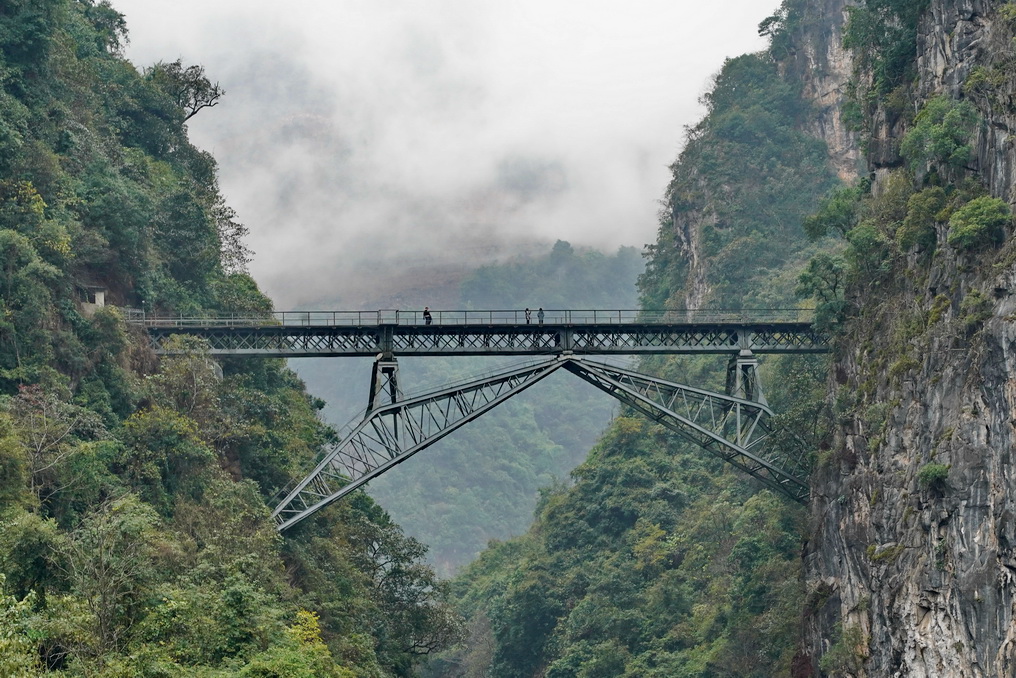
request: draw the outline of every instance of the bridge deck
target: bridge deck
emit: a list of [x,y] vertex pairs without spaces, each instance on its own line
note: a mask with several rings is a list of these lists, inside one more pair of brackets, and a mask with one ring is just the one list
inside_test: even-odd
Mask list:
[[567,352],[590,355],[647,354],[736,354],[745,349],[757,353],[816,353],[829,351],[827,334],[815,331],[809,322],[795,319],[801,310],[752,312],[740,311],[602,311],[546,310],[542,324],[535,310],[527,323],[523,311],[434,311],[432,324],[427,324],[419,312],[386,311],[356,312],[284,312],[269,318],[150,318],[133,320],[147,329],[153,349],[164,356],[184,352],[169,340],[174,335],[198,336],[208,342],[211,355],[282,357],[374,356],[383,353],[405,356],[496,355],[543,355]]

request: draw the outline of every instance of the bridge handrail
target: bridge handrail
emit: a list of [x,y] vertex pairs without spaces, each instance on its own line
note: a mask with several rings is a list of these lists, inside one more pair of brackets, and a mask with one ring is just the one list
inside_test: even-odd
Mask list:
[[[648,310],[570,309],[544,309],[543,325],[700,324],[729,324],[813,322],[814,308],[771,308],[766,309],[672,309]],[[236,314],[202,317],[168,316],[133,314],[128,317],[128,322],[151,327],[263,327],[267,325],[319,327],[356,327],[390,325],[421,326],[426,324],[422,310],[381,309],[374,311],[280,311],[265,315]],[[431,315],[433,325],[455,326],[540,325],[539,309],[531,309],[528,321],[524,309],[501,309],[497,310],[432,310]]]

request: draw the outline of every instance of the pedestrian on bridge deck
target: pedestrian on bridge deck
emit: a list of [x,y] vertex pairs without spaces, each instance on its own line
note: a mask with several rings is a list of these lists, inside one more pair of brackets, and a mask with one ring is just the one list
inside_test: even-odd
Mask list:
[[540,306],[537,313],[538,322],[541,326],[544,322],[545,314],[543,309]]
[[425,307],[423,311],[423,316],[425,325],[432,325],[432,316],[429,310],[429,307]]
[[525,309],[525,318],[526,324],[531,324],[531,319],[532,315],[531,311],[528,307],[526,308]]

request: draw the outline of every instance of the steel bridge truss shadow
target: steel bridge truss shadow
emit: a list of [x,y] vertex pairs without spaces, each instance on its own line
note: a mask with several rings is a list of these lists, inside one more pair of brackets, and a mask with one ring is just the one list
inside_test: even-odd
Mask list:
[[730,359],[726,395],[691,387],[565,353],[535,364],[514,368],[415,397],[403,398],[397,379],[397,363],[393,357],[378,357],[375,364],[366,416],[324,455],[314,470],[290,491],[271,513],[279,531],[284,531],[326,506],[348,494],[559,369],[565,369],[712,454],[753,476],[765,485],[798,502],[808,503],[809,452],[802,440],[771,424],[772,413],[758,385],[757,361],[749,351]]

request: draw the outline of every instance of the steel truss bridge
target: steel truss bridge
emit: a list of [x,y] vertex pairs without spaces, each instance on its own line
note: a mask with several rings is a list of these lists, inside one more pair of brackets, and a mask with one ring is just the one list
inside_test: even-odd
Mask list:
[[[193,343],[177,339],[181,335],[201,338],[212,357],[288,357],[375,356],[366,412],[320,460],[315,469],[289,491],[271,514],[282,532],[558,370],[568,371],[795,501],[807,503],[810,452],[801,440],[771,424],[772,415],[759,384],[756,355],[818,353],[829,351],[829,337],[813,328],[799,309],[755,311],[576,311],[572,310],[522,311],[433,311],[429,322],[420,312],[388,310],[366,312],[310,311],[276,313],[262,317],[170,318],[135,316],[129,320],[146,328],[154,352],[167,356],[193,352]],[[531,363],[416,396],[405,398],[399,385],[397,356],[438,356],[514,355],[533,356]],[[595,361],[590,357],[639,354],[715,354],[729,356],[726,393],[711,392]]]

